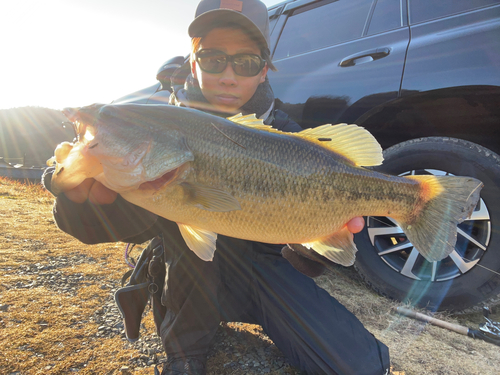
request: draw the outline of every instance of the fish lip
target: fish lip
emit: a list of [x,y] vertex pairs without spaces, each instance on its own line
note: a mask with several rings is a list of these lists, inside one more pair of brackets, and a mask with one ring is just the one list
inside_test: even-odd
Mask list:
[[139,185],[138,190],[145,191],[150,190],[157,191],[163,187],[169,184],[176,179],[179,174],[181,167],[168,171],[159,177],[155,179],[145,182]]

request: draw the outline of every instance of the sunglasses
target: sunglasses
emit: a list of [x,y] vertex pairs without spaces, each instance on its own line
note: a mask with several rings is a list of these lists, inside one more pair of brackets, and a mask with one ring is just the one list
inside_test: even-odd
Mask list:
[[223,72],[226,68],[228,63],[230,63],[234,72],[239,76],[250,77],[256,76],[264,67],[266,63],[259,55],[244,53],[232,55],[228,55],[221,51],[215,50],[207,50],[203,49],[195,53],[195,59],[202,71],[213,74],[218,74]]

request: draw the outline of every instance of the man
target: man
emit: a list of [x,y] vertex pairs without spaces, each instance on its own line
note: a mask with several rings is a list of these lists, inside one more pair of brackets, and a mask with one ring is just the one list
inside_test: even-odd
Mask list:
[[[130,204],[95,180],[89,179],[76,188],[57,197],[53,213],[60,228],[86,243],[117,241],[139,243],[161,234],[167,272],[161,300],[166,309],[158,328],[168,359],[161,374],[204,374],[208,349],[221,321],[236,321],[260,324],[268,335],[293,364],[310,374],[385,374],[389,366],[388,348],[372,336],[353,315],[323,290],[317,287],[312,279],[297,271],[290,262],[306,273],[311,270],[308,261],[285,246],[286,260],[281,254],[283,246],[240,240],[219,235],[213,262],[204,262],[187,248],[176,224]],[[171,97],[171,104],[191,107],[226,117],[237,113],[254,114],[281,131],[301,131],[300,127],[283,113],[274,109],[274,97],[267,79],[268,69],[273,68],[269,52],[269,26],[266,6],[258,0],[204,0],[199,3],[195,19],[189,28],[193,48],[190,61],[173,76],[173,82],[189,71],[184,85],[176,86]],[[347,223],[351,233],[361,230],[364,224],[362,218],[356,218]],[[50,175],[46,175],[45,184],[50,190]]]

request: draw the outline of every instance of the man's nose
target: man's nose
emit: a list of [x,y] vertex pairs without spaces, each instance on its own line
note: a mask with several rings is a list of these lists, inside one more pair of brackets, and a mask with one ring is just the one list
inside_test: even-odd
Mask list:
[[219,79],[220,84],[224,85],[225,86],[236,86],[238,83],[235,72],[234,71],[231,64],[229,63],[228,63],[225,70],[221,73],[221,75]]

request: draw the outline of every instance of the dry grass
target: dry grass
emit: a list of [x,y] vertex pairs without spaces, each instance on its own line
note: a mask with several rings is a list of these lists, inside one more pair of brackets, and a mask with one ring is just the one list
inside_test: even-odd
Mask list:
[[[51,213],[53,197],[38,185],[26,185],[0,178],[0,374],[66,374],[76,372],[83,374],[119,374],[121,366],[129,366],[129,359],[140,354],[118,336],[111,338],[96,337],[98,326],[91,318],[109,296],[109,290],[100,288],[102,284],[115,283],[127,269],[122,260],[123,244],[84,245],[56,228]],[[371,332],[389,346],[395,373],[408,375],[443,374],[497,374],[500,355],[498,347],[394,314],[392,310],[397,304],[377,295],[363,285],[353,270],[339,267],[336,271],[318,279],[318,283],[333,295],[359,318]],[[76,275],[83,276],[75,290],[62,290],[39,282],[36,274],[30,272],[34,267],[50,265],[53,260],[68,259],[57,270],[65,277]],[[224,328],[229,332],[242,329],[248,331],[248,345],[259,345],[263,340],[259,326],[228,326]],[[229,362],[226,353],[220,353],[209,360],[209,374],[229,374],[222,364]],[[482,320],[479,315],[459,316],[446,316],[442,314],[438,318],[475,328]],[[151,368],[132,369],[134,374],[153,374]],[[144,328],[150,333],[155,329],[149,315]],[[71,262],[77,258],[84,261]]]
[[[394,309],[402,304],[381,297],[368,288],[361,280],[353,269],[340,269],[327,276],[322,276],[317,282],[321,285],[358,317],[372,333],[389,347],[391,356],[391,362],[394,371],[403,371],[407,375],[446,375],[499,374],[498,365],[500,361],[500,350],[497,346],[418,321],[395,314]],[[441,313],[433,315],[435,318],[477,329],[479,323],[484,321],[480,313],[468,315],[453,316]],[[430,312],[421,310],[425,315]],[[493,318],[498,321],[498,314]]]
[[5,311],[0,312],[0,342],[2,342],[0,360],[0,373],[7,374],[18,371],[23,374],[65,374],[86,365],[81,374],[99,374],[112,373],[127,363],[128,358],[138,355],[134,350],[126,347],[120,338],[107,339],[94,337],[98,326],[90,318],[108,296],[109,291],[100,288],[100,284],[84,281],[75,293],[67,293],[42,286],[20,288],[12,286],[29,285],[36,281],[36,275],[20,274],[19,269],[31,269],[35,264],[48,265],[52,259],[82,254],[92,261],[60,268],[64,275],[81,274],[84,280],[106,279],[115,280],[120,279],[125,269],[121,258],[122,244],[104,244],[93,246],[86,246],[55,228],[51,213],[53,197],[38,185],[27,185],[0,178],[0,268],[1,272],[0,303]]

